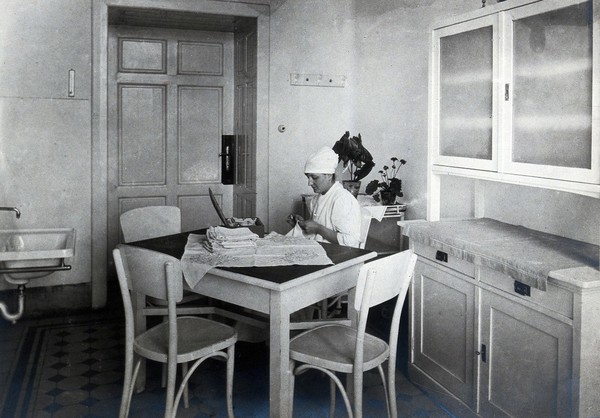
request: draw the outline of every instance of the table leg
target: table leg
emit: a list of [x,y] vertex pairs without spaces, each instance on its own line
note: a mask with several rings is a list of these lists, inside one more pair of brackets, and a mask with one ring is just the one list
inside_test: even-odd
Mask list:
[[270,379],[270,396],[269,409],[271,418],[282,418],[291,417],[291,409],[290,405],[291,395],[289,351],[290,315],[286,310],[282,302],[281,293],[272,291],[270,299],[270,367],[269,371]]

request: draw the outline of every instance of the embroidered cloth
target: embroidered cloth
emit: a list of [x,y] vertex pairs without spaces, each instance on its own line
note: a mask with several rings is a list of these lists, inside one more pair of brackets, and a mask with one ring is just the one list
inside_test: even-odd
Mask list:
[[193,288],[210,269],[216,267],[257,267],[291,265],[326,265],[333,264],[327,255],[324,249],[318,242],[301,237],[289,237],[272,232],[263,238],[254,240],[256,246],[235,248],[213,248],[212,252],[206,248],[205,243],[207,239],[205,235],[190,234],[181,260],[185,279],[188,285]]

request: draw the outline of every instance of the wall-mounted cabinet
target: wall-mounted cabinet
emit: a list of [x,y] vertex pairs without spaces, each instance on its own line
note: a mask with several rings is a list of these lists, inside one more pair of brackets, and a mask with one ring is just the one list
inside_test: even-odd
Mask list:
[[[4,97],[89,99],[91,84],[91,0],[64,0],[40,1],[3,0],[0,16],[0,49],[2,56],[0,60],[0,96]],[[69,95],[70,86],[74,91]],[[74,70],[71,77],[69,70]]]
[[599,11],[598,0],[514,0],[492,6],[436,25],[432,31],[430,105],[430,189],[433,202],[429,213],[434,219],[439,210],[439,175],[454,175],[542,187],[600,197],[600,71],[600,54],[595,50],[600,46]]

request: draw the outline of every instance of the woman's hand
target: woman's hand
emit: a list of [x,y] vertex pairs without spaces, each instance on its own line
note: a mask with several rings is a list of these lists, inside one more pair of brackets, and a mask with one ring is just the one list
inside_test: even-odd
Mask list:
[[303,222],[304,221],[302,216],[293,214],[291,214],[286,218],[286,222],[292,226],[293,228],[298,222],[302,221]]
[[337,232],[322,225],[312,220],[299,220],[298,223],[301,228],[305,233],[310,234],[317,234],[319,235],[329,242],[337,244],[338,242],[337,236]]
[[309,234],[319,234],[321,229],[322,225],[312,220],[298,220],[298,224],[299,224],[302,230]]

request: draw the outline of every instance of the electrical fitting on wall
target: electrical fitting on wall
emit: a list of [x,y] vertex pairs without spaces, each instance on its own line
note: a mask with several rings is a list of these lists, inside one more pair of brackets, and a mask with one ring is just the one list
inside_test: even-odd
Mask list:
[[316,74],[310,74],[290,73],[290,84],[298,86],[309,86],[332,87],[345,87],[346,77],[345,75],[338,75]]

